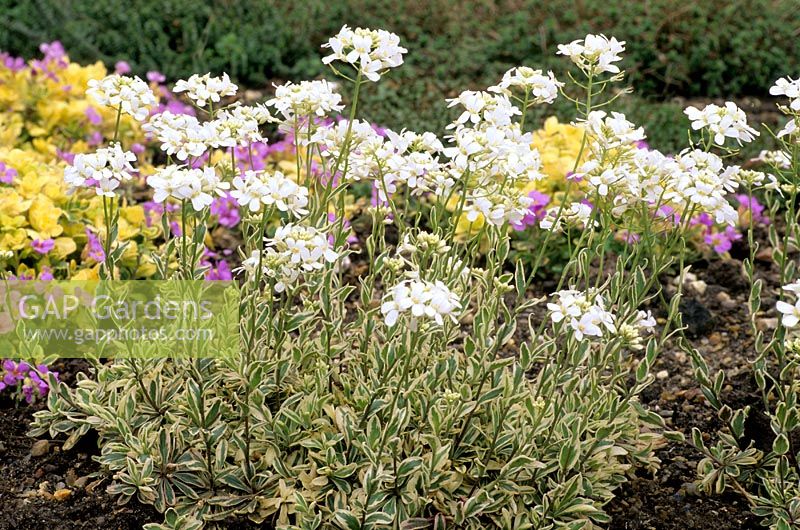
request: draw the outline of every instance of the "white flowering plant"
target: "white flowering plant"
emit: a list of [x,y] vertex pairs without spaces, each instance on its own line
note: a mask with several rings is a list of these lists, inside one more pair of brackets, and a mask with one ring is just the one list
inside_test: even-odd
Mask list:
[[[649,372],[665,342],[679,331],[677,312],[681,291],[662,304],[659,326],[648,308],[664,299],[659,277],[676,268],[682,277],[689,220],[700,212],[729,223],[733,216],[725,195],[738,186],[738,172],[712,151],[720,137],[748,141],[753,134],[734,109],[718,120],[717,110],[702,114],[701,137],[676,157],[637,148],[645,131],[608,108],[623,90],[611,90],[624,74],[617,65],[626,43],[594,34],[559,48],[577,66],[568,88],[551,73],[519,66],[486,91],[466,91],[446,103],[459,111],[443,140],[431,132],[379,131],[357,118],[360,93],[402,62],[405,51],[394,33],[345,27],[323,47],[331,53],[323,59],[352,91],[348,119],[324,121],[343,108],[336,84],[318,81],[285,84],[265,106],[226,104],[237,89],[227,77],[196,76],[175,85],[203,112],[204,119],[160,113],[149,118],[145,128],[160,142],[168,162],[146,179],[157,201],[175,205],[181,216],[179,235],[170,238],[156,261],[159,279],[202,279],[201,259],[211,198],[229,190],[242,215],[239,279],[241,290],[239,358],[168,360],[169,351],[153,358],[95,362],[94,377],[79,376],[76,389],[52,380],[47,409],[37,413],[32,434],[66,435],[68,448],[91,430],[99,434],[100,461],[122,503],[135,498],[167,514],[164,524],[148,524],[148,529],[198,528],[239,516],[285,529],[594,528],[610,520],[603,508],[635,469],[656,470],[655,450],[665,442],[663,420],[637,399],[654,378]],[[511,259],[510,231],[528,215],[533,201],[522,189],[542,178],[541,159],[524,124],[529,110],[560,97],[573,100],[583,140],[567,186],[587,186],[587,201],[552,205],[538,221],[544,235],[529,264]],[[276,170],[239,170],[235,150],[249,151],[268,122],[291,134],[297,154],[295,178]],[[100,176],[118,184],[99,188],[111,212],[128,167],[124,154],[108,160],[99,154],[78,160],[65,176],[76,187]],[[565,239],[570,256],[551,295],[534,282],[554,243]],[[367,184],[375,199],[360,221],[365,228],[354,242],[345,198],[349,189]],[[135,91],[107,101],[121,112],[134,112],[149,99]],[[613,256],[607,244],[621,228],[638,235],[639,243]],[[103,274],[112,278],[119,252],[109,252]],[[208,150],[228,148],[232,159],[210,160]],[[112,212],[105,244],[115,244]]]
[[[800,397],[800,336],[797,331],[800,320],[800,284],[797,280],[796,252],[800,223],[800,212],[797,207],[798,189],[800,182],[800,137],[797,133],[800,122],[800,81],[781,77],[770,89],[770,94],[785,97],[777,106],[787,120],[781,130],[774,132],[767,127],[767,133],[773,136],[778,150],[763,153],[754,161],[768,168],[769,174],[753,170],[740,170],[738,181],[751,193],[754,188],[762,188],[770,212],[781,220],[780,226],[770,225],[767,239],[772,251],[777,278],[769,278],[758,271],[755,264],[759,246],[751,219],[747,235],[749,255],[744,261],[744,273],[750,283],[749,310],[753,340],[751,361],[758,398],[746,406],[732,406],[724,390],[726,378],[722,370],[713,373],[698,351],[684,341],[683,346],[691,356],[696,377],[707,400],[716,411],[725,428],[709,438],[695,428],[688,442],[704,455],[698,466],[699,484],[704,491],[720,493],[729,489],[743,496],[755,514],[763,519],[763,524],[774,530],[800,529],[800,460],[798,401]],[[744,141],[758,133],[746,126],[740,113],[729,104],[724,108],[686,109],[695,129],[699,121],[710,132],[703,140],[720,150],[728,138]],[[756,444],[746,425],[759,416],[770,429],[764,433],[767,444]],[[763,316],[766,310],[776,315],[774,329],[763,326]],[[763,310],[764,295],[772,297],[772,307]]]

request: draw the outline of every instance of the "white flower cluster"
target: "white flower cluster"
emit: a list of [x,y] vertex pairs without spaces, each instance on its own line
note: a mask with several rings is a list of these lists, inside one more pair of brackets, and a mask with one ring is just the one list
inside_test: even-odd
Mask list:
[[609,115],[603,111],[591,111],[587,117],[586,121],[582,123],[586,128],[596,149],[606,150],[613,149],[623,146],[634,144],[645,139],[644,129],[636,126],[626,119],[625,115],[614,111]]
[[748,125],[746,114],[732,102],[726,102],[723,107],[713,104],[709,104],[701,110],[693,106],[687,107],[684,112],[691,121],[691,125],[694,130],[706,128],[712,133],[714,143],[720,146],[724,144],[726,137],[736,139],[739,144],[752,141],[760,133]]
[[269,207],[273,206],[283,212],[289,212],[297,217],[307,214],[306,206],[308,205],[308,188],[299,185],[279,171],[271,173],[260,171],[246,171],[243,176],[236,176],[233,181],[233,189],[230,194],[240,206],[247,208],[252,212],[258,212],[265,206]]
[[331,54],[323,58],[323,63],[328,64],[338,60],[352,65],[371,81],[378,82],[382,73],[389,69],[400,66],[403,62],[403,56],[408,50],[399,45],[401,41],[396,34],[383,30],[373,30],[361,28],[352,29],[345,25],[336,36],[330,38],[328,42],[322,45],[323,48],[330,48]]
[[558,81],[555,77],[552,71],[548,71],[546,75],[540,70],[535,70],[528,67],[516,67],[507,71],[498,85],[489,88],[488,91],[501,93],[509,95],[512,88],[519,88],[526,92],[529,96],[528,104],[552,103],[558,95],[559,88],[564,86],[564,83]]
[[251,143],[264,141],[259,129],[260,125],[272,119],[268,111],[262,106],[255,107],[236,105],[219,112],[214,120],[201,123],[196,117],[185,114],[174,114],[168,111],[154,115],[142,126],[146,132],[156,137],[161,143],[161,149],[181,162],[201,156],[210,148],[246,146]]
[[558,54],[568,56],[586,75],[596,75],[605,72],[616,74],[620,72],[619,66],[612,64],[621,60],[620,54],[625,50],[625,41],[619,41],[613,37],[609,38],[601,34],[597,35],[588,34],[584,39],[575,40],[565,45],[558,45]]
[[290,82],[276,87],[275,97],[267,101],[266,105],[273,107],[287,120],[293,120],[297,117],[314,116],[323,117],[331,113],[341,111],[344,107],[341,103],[341,96],[335,91],[335,85],[325,80],[317,80],[313,81],[303,81],[297,84]]
[[260,262],[263,274],[274,281],[274,290],[279,293],[296,283],[301,274],[324,269],[326,263],[333,263],[339,258],[339,254],[332,249],[329,243],[327,234],[315,228],[299,225],[289,224],[278,228],[272,238],[265,238],[266,249],[260,252],[255,249],[247,259],[243,260],[241,269],[253,275],[258,268]]
[[394,326],[402,314],[408,314],[410,318],[409,324],[412,330],[416,330],[420,319],[431,319],[439,326],[444,325],[444,317],[456,322],[461,310],[461,304],[458,297],[440,281],[431,282],[413,279],[414,280],[405,280],[390,288],[384,297],[381,307],[381,311],[384,316],[386,325],[390,327]]
[[133,152],[123,151],[120,144],[116,143],[99,149],[93,153],[75,155],[72,165],[65,168],[64,177],[66,183],[71,190],[84,187],[93,187],[98,196],[114,197],[117,189],[121,183],[130,180],[135,170],[131,164],[137,158]]
[[469,123],[475,125],[484,122],[493,126],[502,127],[511,125],[514,115],[520,115],[521,111],[511,103],[507,95],[503,94],[493,94],[485,91],[463,91],[457,98],[448,99],[448,108],[461,105],[464,109],[457,119],[447,127],[448,129],[457,128]]
[[205,107],[209,102],[216,103],[220,102],[222,97],[234,96],[238,89],[237,85],[231,82],[227,73],[223,73],[222,77],[213,77],[209,73],[202,76],[196,74],[191,76],[188,80],[181,80],[177,81],[173,89],[174,92],[186,92],[187,96],[194,101],[200,107]]
[[122,113],[130,115],[139,121],[146,120],[151,107],[157,104],[157,100],[147,83],[138,77],[128,77],[114,74],[99,80],[93,79],[88,82],[87,94],[91,95],[98,103],[120,109]]
[[468,194],[464,212],[466,219],[471,223],[475,222],[481,216],[494,226],[503,226],[506,222],[512,225],[519,224],[528,212],[534,200],[516,186],[502,186],[494,184]]
[[194,169],[179,165],[168,165],[147,178],[147,184],[155,190],[153,201],[161,203],[170,198],[180,201],[188,201],[196,211],[200,211],[206,207],[210,206],[213,201],[214,195],[222,196],[229,187],[229,183],[222,181],[214,169],[207,166],[201,169]]
[[605,302],[601,294],[592,292],[588,294],[580,291],[570,289],[560,291],[554,294],[556,301],[546,305],[551,314],[551,319],[555,324],[564,321],[571,328],[577,340],[582,340],[586,336],[601,337],[604,329],[612,333],[616,333],[615,319],[613,314],[605,308]]
[[677,202],[684,210],[687,205],[693,204],[700,207],[699,212],[705,212],[714,216],[717,223],[724,223],[734,226],[738,221],[738,213],[728,202],[726,196],[737,189],[739,185],[738,178],[739,166],[733,166],[725,167],[721,158],[714,154],[698,150],[686,150],[681,152],[674,161],[677,165],[673,173],[675,179],[670,188],[664,195],[665,200]]
[[273,120],[268,111],[263,107],[257,106],[255,107],[236,105],[222,111],[217,114],[214,120],[210,122],[209,126],[213,131],[209,139],[209,147],[230,147],[245,146],[252,143],[265,141],[260,132],[259,125]]
[[546,211],[544,216],[539,223],[539,227],[545,230],[560,229],[562,224],[564,224],[581,227],[587,227],[590,223],[592,212],[592,207],[587,204],[579,202],[574,202],[563,208],[559,205],[551,208]]
[[153,135],[162,143],[161,147],[168,155],[176,157],[180,161],[185,161],[190,157],[199,157],[203,155],[215,137],[216,132],[213,126],[207,122],[202,124],[193,116],[185,114],[176,114],[166,111],[152,117],[143,127],[146,132]]

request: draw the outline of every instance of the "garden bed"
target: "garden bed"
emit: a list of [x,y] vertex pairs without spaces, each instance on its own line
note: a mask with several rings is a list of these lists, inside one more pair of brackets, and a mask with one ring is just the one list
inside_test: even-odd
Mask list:
[[[98,454],[94,436],[81,442],[78,447],[62,453],[58,440],[50,441],[46,455],[32,456],[36,440],[25,436],[27,425],[41,405],[29,407],[16,405],[7,399],[0,401],[0,514],[0,529],[39,530],[43,527],[58,529],[104,528],[139,529],[143,523],[159,521],[160,517],[153,508],[134,501],[121,508],[105,491],[108,481],[88,476],[100,469],[90,458]],[[744,499],[734,493],[708,496],[698,492],[694,484],[699,453],[685,445],[671,443],[657,452],[662,467],[655,476],[640,472],[631,477],[608,507],[613,518],[608,530],[755,530],[760,528]],[[746,306],[748,290],[739,259],[732,258],[724,261],[700,262],[693,267],[695,278],[688,282],[684,318],[688,336],[712,368],[724,369],[731,381],[724,391],[732,404],[742,406],[757,401],[748,361],[752,353],[752,340]],[[687,355],[677,348],[672,347],[660,355],[653,370],[657,378],[641,397],[642,403],[662,416],[670,428],[687,434],[695,426],[705,433],[718,431],[722,425],[698,388]],[[762,439],[769,428],[754,416],[747,433],[760,448],[770,448],[771,440]],[[74,380],[74,372],[88,368],[81,360],[62,360],[52,368],[61,373],[66,382]],[[774,265],[766,258],[759,262],[759,276],[774,286],[778,285]],[[52,495],[60,486],[72,492],[61,501]],[[742,243],[733,248],[733,255],[743,255],[747,252]],[[226,528],[247,528],[240,523],[227,523]],[[353,271],[359,270],[366,265],[354,262]],[[775,325],[768,318],[765,325]]]

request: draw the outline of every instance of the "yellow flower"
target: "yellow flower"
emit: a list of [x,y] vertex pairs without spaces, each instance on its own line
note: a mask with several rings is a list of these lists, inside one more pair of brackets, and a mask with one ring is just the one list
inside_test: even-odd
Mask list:
[[59,223],[59,218],[63,212],[60,208],[56,207],[50,199],[45,196],[41,195],[34,199],[28,212],[28,216],[31,227],[37,234],[36,238],[43,239],[52,238],[58,236],[63,232],[63,228]]
[[525,191],[530,191],[534,189],[550,194],[558,190],[563,190],[566,185],[566,175],[575,168],[583,139],[583,131],[582,127],[559,123],[557,117],[551,117],[545,120],[543,128],[533,133],[532,147],[536,148],[539,152],[542,163],[542,173],[546,176],[545,180],[531,183]]
[[75,241],[68,237],[59,237],[54,240],[55,244],[52,253],[55,257],[62,260],[77,250],[77,246]]

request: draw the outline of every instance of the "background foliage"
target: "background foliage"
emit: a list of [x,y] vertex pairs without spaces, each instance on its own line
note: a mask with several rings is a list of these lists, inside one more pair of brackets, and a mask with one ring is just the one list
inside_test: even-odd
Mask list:
[[[637,45],[628,47],[624,64],[637,95],[624,98],[620,109],[636,122],[646,124],[651,144],[663,150],[672,150],[684,142],[682,105],[668,101],[672,97],[766,96],[769,85],[780,76],[800,71],[800,11],[797,0],[733,0],[729,1],[623,0],[433,0],[423,3],[412,0],[307,0],[299,3],[274,0],[103,0],[0,0],[0,49],[27,57],[36,56],[38,43],[60,39],[74,60],[84,63],[100,59],[109,65],[120,60],[128,61],[137,73],[160,69],[172,80],[200,71],[227,72],[245,86],[257,87],[276,80],[300,80],[328,74],[319,61],[319,44],[345,24],[384,28],[398,33],[409,51],[407,63],[387,81],[365,95],[365,108],[374,109],[367,117],[388,127],[406,126],[441,131],[449,116],[442,99],[453,96],[466,87],[479,88],[493,84],[509,66],[523,65],[564,69],[555,56],[556,44],[580,38],[588,32],[604,32]],[[554,109],[563,118],[571,113],[563,103]]]

